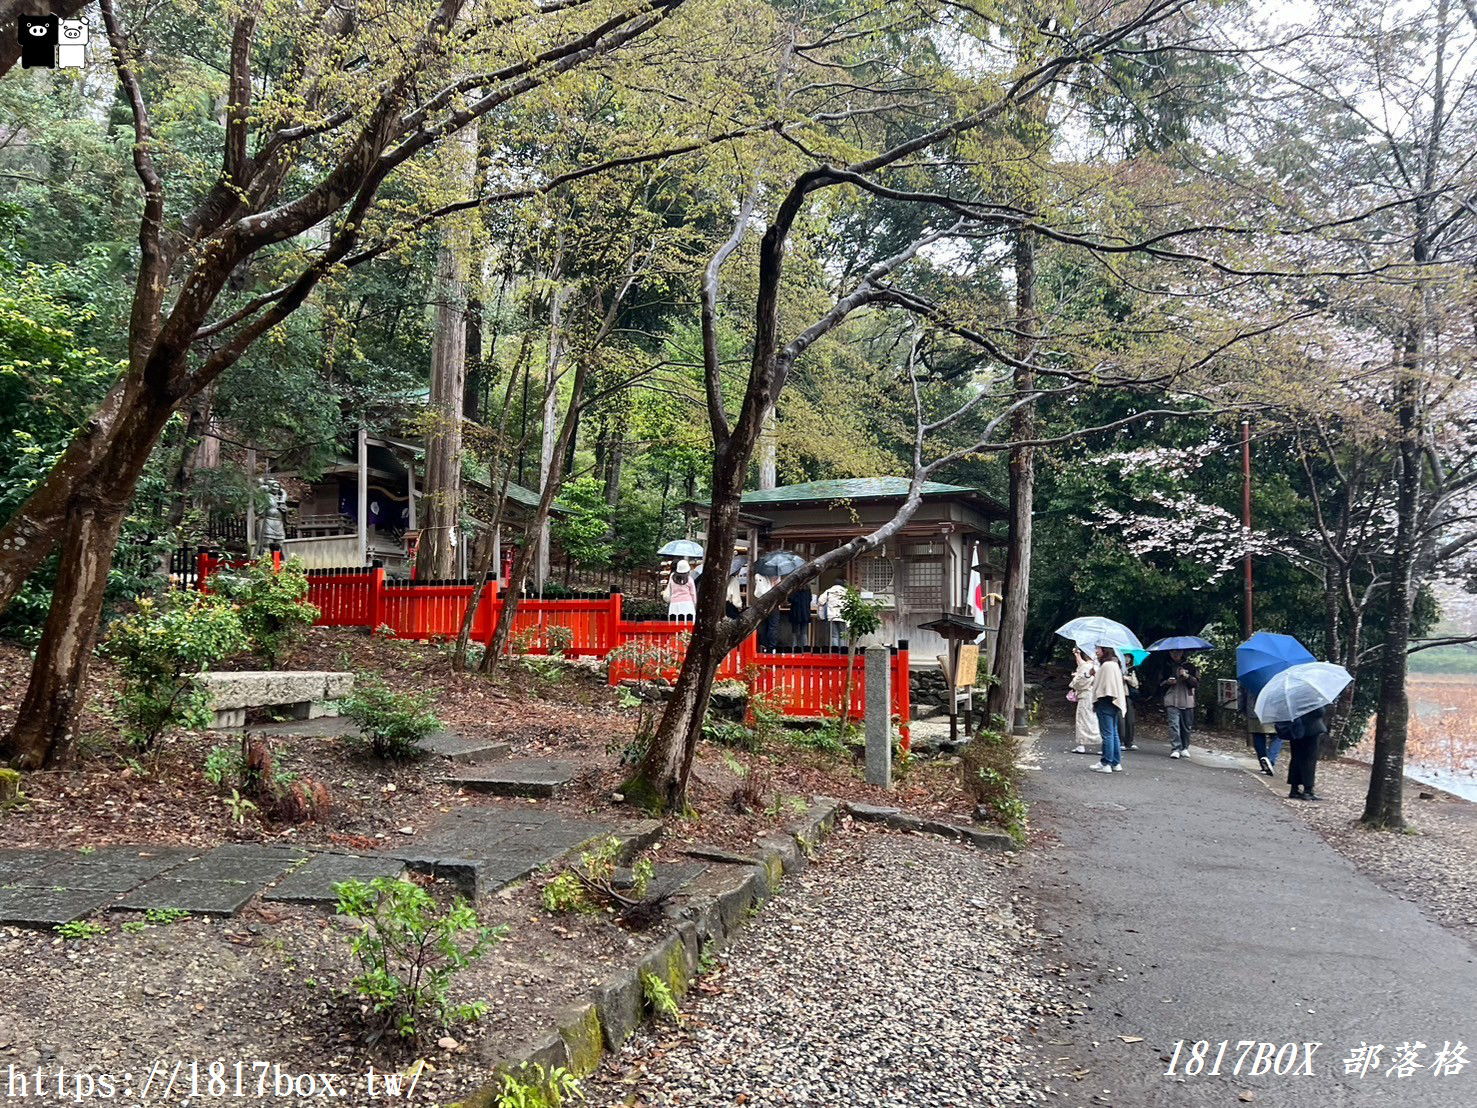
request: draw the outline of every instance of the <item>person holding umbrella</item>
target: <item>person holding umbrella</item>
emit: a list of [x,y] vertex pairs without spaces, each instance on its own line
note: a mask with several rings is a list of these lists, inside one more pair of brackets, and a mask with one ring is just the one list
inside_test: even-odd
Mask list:
[[1319,800],[1314,791],[1314,784],[1319,743],[1327,728],[1324,718],[1324,709],[1335,701],[1353,679],[1344,667],[1330,663],[1313,662],[1290,666],[1270,678],[1257,696],[1253,710],[1259,718],[1275,723],[1278,735],[1289,741],[1291,748],[1288,782],[1290,799]]
[[1172,672],[1161,683],[1171,745],[1170,758],[1188,757],[1196,703],[1196,691],[1199,680],[1199,671],[1184,649],[1169,650]]
[[1123,653],[1124,660],[1123,679],[1127,697],[1125,710],[1120,729],[1123,750],[1136,750],[1134,738],[1136,722],[1135,702],[1138,698],[1140,685],[1135,667],[1147,657],[1148,652],[1144,650],[1125,649]]
[[690,563],[685,559],[680,559],[668,578],[663,591],[663,599],[667,601],[669,618],[695,619],[695,609],[697,590],[696,583],[692,576]]
[[1091,691],[1091,698],[1102,741],[1101,762],[1088,768],[1098,772],[1118,772],[1122,770],[1119,728],[1126,706],[1126,691],[1116,651],[1113,647],[1101,645],[1096,647],[1097,669]]
[[1101,741],[1100,729],[1094,708],[1091,693],[1096,675],[1096,667],[1087,653],[1081,647],[1073,645],[1073,656],[1076,668],[1071,678],[1068,699],[1075,702],[1075,732],[1077,743],[1073,753],[1089,753],[1089,744],[1100,747]]

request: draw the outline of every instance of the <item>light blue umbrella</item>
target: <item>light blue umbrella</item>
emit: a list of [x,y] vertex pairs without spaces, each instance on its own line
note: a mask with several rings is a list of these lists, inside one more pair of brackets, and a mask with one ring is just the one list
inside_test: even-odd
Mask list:
[[1111,647],[1120,652],[1127,649],[1144,650],[1143,645],[1134,633],[1121,623],[1101,616],[1089,616],[1072,619],[1057,629],[1056,634],[1069,640],[1085,650],[1100,645]]
[[679,558],[703,558],[704,550],[703,545],[688,539],[681,539],[669,542],[656,552],[660,556]]
[[1312,662],[1292,666],[1271,677],[1256,698],[1254,712],[1259,719],[1266,722],[1288,722],[1333,703],[1353,679],[1344,667],[1332,663]]

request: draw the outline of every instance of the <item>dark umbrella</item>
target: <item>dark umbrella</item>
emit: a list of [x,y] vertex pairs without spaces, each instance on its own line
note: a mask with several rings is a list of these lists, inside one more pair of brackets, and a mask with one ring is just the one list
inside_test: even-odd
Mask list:
[[745,556],[735,556],[732,560],[730,566],[729,576],[735,576],[748,567],[748,558]]
[[1214,650],[1214,645],[1206,640],[1196,636],[1171,636],[1159,639],[1146,648],[1150,652],[1171,651],[1175,650],[1184,651],[1193,651]]
[[783,577],[806,564],[806,559],[790,551],[776,551],[760,556],[754,567],[756,573],[769,577]]

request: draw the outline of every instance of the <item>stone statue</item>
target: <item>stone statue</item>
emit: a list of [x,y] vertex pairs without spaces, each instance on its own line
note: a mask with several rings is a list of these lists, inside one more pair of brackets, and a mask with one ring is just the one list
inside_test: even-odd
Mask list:
[[278,482],[267,477],[260,482],[260,488],[266,494],[267,502],[258,525],[257,545],[259,550],[279,550],[286,537],[284,522],[284,511],[287,500],[286,494]]

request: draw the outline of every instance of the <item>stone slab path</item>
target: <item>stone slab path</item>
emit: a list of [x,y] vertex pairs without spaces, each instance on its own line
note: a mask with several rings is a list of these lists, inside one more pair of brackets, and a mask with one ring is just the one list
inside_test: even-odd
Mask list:
[[576,766],[572,762],[548,759],[516,759],[491,765],[470,767],[447,774],[442,780],[448,783],[496,796],[513,797],[546,798],[554,796],[559,789],[571,781],[576,771]]
[[[452,762],[469,765],[479,765],[497,761],[507,756],[510,746],[507,742],[490,739],[476,739],[464,737],[453,731],[443,729],[434,732],[419,744],[425,753],[446,758]],[[358,729],[352,721],[343,717],[325,717],[311,720],[291,720],[249,725],[244,731],[269,737],[334,738],[359,735]]]
[[362,855],[257,844],[229,844],[209,849],[113,845],[92,851],[0,850],[0,925],[52,927],[104,911],[183,910],[197,915],[232,916],[253,898],[297,903],[333,903],[335,882],[399,876],[408,868],[455,882],[463,893],[476,899],[523,878],[597,838],[612,834],[646,845],[660,832],[656,822],[616,825],[570,818],[530,806],[467,806],[440,817],[416,842],[380,853]]

